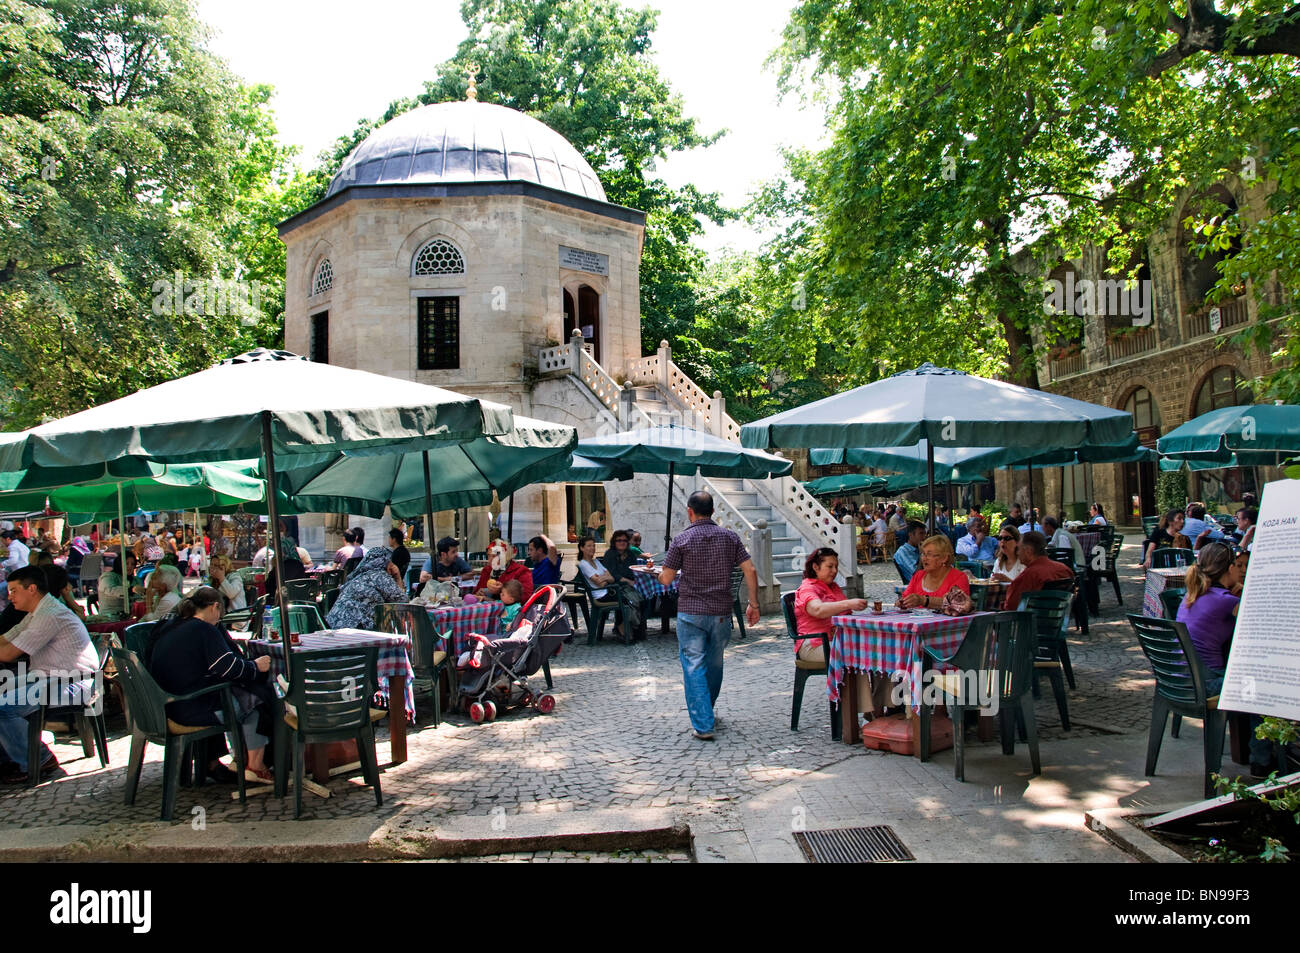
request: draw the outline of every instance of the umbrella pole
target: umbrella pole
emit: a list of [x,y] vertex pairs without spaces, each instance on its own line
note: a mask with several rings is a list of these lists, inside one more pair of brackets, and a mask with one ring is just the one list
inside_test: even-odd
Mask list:
[[1031,528],[1035,525],[1034,516],[1033,476],[1032,463],[1027,463],[1028,482],[1029,520]]
[[934,468],[933,443],[927,438],[927,475],[929,506],[929,524],[931,533],[935,532]]
[[673,500],[674,482],[674,472],[675,464],[670,462],[668,472],[668,493],[667,510],[664,541],[665,545],[665,554],[671,545],[671,513]]
[[124,600],[124,613],[126,617],[130,618],[131,602],[131,581],[126,569],[125,550],[126,535],[122,496],[122,485],[119,481],[116,486],[120,544],[119,567],[119,574],[123,580]]
[[514,493],[510,493],[508,500],[507,537],[507,541],[513,545],[513,503]]
[[431,558],[434,551],[434,529],[432,503],[430,469],[428,451],[423,451],[422,455],[423,461],[425,500],[425,517],[426,521],[425,542]]
[[283,556],[278,528],[279,518],[276,494],[276,478],[272,442],[271,412],[264,410],[262,414],[262,447],[265,466],[266,493],[268,517],[268,528],[267,535],[273,560],[276,585],[276,601],[279,608],[281,636],[283,640],[287,677],[292,685],[293,678],[290,647],[290,620],[284,586]]

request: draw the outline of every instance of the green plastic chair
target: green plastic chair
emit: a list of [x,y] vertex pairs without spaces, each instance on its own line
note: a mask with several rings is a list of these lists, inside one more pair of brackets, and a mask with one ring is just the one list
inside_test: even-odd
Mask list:
[[986,579],[991,577],[991,571],[990,567],[979,561],[965,560],[956,560],[955,564],[956,568],[962,571],[969,571],[977,578]]
[[1203,739],[1205,764],[1204,797],[1209,798],[1215,794],[1211,775],[1220,769],[1227,715],[1217,708],[1218,696],[1207,696],[1205,669],[1196,652],[1184,623],[1130,614],[1128,619],[1153,669],[1156,682],[1145,769],[1145,776],[1154,776],[1165,727],[1171,713],[1176,716],[1198,718],[1203,721]]
[[[827,675],[827,665],[798,659],[796,655],[795,682],[791,713],[791,731],[797,731],[801,712],[805,683],[810,677]],[[794,642],[801,638],[813,638],[818,636],[799,636],[797,632],[797,623],[794,608],[796,592],[792,591],[781,594],[782,611],[788,637]],[[839,741],[842,735],[838,709],[836,702],[830,702],[831,730],[832,740]],[[829,636],[821,635],[825,657],[829,660]]]
[[574,580],[580,591],[585,593],[588,603],[587,616],[588,645],[595,645],[597,641],[603,637],[603,631],[606,620],[618,611],[618,600],[608,601],[599,601],[594,597],[592,588],[580,569]]
[[1165,618],[1176,621],[1178,610],[1186,595],[1186,587],[1182,588],[1167,588],[1160,595]]
[[1144,516],[1142,519],[1142,529],[1144,537],[1149,538],[1158,526],[1160,518],[1159,516]]
[[143,660],[149,636],[157,622],[149,622],[140,622],[127,626],[123,631],[122,643],[127,650],[134,653]]
[[[1041,765],[1032,696],[1032,677],[1036,640],[1032,613],[1015,611],[974,617],[962,643],[952,655],[943,657],[930,647],[923,647],[923,657],[932,662],[957,668],[955,673],[927,672],[951,711],[954,731],[955,773],[957,780],[964,781],[964,718],[968,700],[963,697],[961,672],[979,672],[982,680],[980,688],[986,697],[998,694],[1001,741],[1004,754],[1014,754],[1016,721],[1022,721],[1029,748],[1033,774],[1041,774]],[[921,704],[920,747],[922,762],[930,759],[932,705]]]
[[322,598],[326,616],[333,609],[341,593],[341,587],[334,588],[323,590]]
[[295,818],[301,818],[306,745],[351,740],[356,742],[365,780],[373,787],[378,807],[383,804],[375,743],[374,722],[387,716],[387,710],[372,708],[370,702],[377,688],[377,646],[344,650],[326,649],[293,653],[292,676],[286,697],[283,717],[277,718],[275,741],[276,766],[275,795],[283,797],[289,759],[289,734],[294,736],[293,758],[295,785]]
[[411,565],[408,569],[405,578],[408,595],[413,598],[417,593],[420,583],[419,582],[422,570],[419,566]]
[[318,577],[322,593],[327,590],[332,589],[336,589],[341,586],[346,575],[342,569],[334,569],[321,572]]
[[283,585],[284,592],[286,601],[297,602],[314,602],[319,598],[321,587],[320,581],[314,578],[307,578],[289,579]]
[[[288,606],[290,625],[289,633],[301,635],[324,630],[326,627],[314,602],[291,602]],[[272,623],[278,632],[283,632],[280,622],[280,607],[272,607],[271,612]]]
[[376,605],[374,627],[376,631],[406,636],[409,640],[408,653],[416,679],[430,681],[434,707],[434,728],[438,727],[441,716],[440,683],[445,672],[448,679],[448,698],[453,701],[456,696],[457,680],[451,652],[450,632],[439,634],[435,631],[431,617],[425,607],[402,604]]
[[1027,592],[1022,597],[1017,610],[1033,613],[1037,643],[1034,659],[1034,695],[1039,695],[1037,675],[1046,675],[1051,683],[1063,730],[1071,730],[1063,674],[1068,678],[1071,689],[1076,687],[1070,665],[1066,637],[1070,611],[1071,594],[1061,591],[1041,590]]
[[[127,713],[132,739],[125,794],[125,805],[134,805],[146,746],[150,742],[164,746],[164,785],[161,815],[163,821],[172,821],[182,765],[195,742],[225,734],[230,738],[230,749],[234,758],[240,803],[246,802],[242,740],[237,727],[236,708],[229,684],[221,683],[182,696],[165,693],[143,666],[136,652],[111,646],[110,650],[127,702]],[[211,694],[220,695],[223,724],[215,726],[188,726],[179,724],[166,716],[166,705],[171,702],[189,700]],[[196,776],[201,777],[203,765]]]
[[746,635],[744,616],[745,604],[742,600],[741,592],[744,587],[744,572],[738,567],[733,567],[731,574],[731,587],[733,598],[733,612],[739,631],[738,639],[744,639]]
[[1113,587],[1119,606],[1123,604],[1117,572],[1118,560],[1122,547],[1124,536],[1114,533],[1113,526],[1102,527],[1103,533],[1100,545],[1105,549],[1105,566],[1099,570],[1090,569],[1091,573],[1096,580],[1109,580]]
[[1163,547],[1155,549],[1151,556],[1152,568],[1159,569],[1178,568],[1190,566],[1195,563],[1196,555],[1194,550],[1180,548]]
[[[109,761],[102,692],[95,690],[87,703],[68,705],[45,704],[28,716],[28,743],[29,787],[35,787],[40,779],[41,737],[48,721],[67,723],[78,736],[82,744],[83,756],[89,758],[97,753],[101,767],[108,767]],[[97,633],[89,634],[98,654],[101,677],[107,660],[111,636]],[[38,766],[38,770],[29,770],[32,765]]]

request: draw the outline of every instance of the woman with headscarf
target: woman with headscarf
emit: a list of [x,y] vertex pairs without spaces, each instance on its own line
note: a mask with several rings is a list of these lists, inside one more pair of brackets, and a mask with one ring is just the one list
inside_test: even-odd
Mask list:
[[369,629],[374,627],[375,608],[385,603],[399,603],[408,601],[396,565],[391,562],[391,550],[384,547],[375,547],[366,553],[352,574],[342,585],[337,602],[325,619],[329,628],[348,628]]

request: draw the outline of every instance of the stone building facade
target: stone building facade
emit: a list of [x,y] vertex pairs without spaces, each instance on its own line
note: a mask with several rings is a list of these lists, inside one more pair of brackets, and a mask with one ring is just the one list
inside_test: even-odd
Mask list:
[[[1229,253],[1199,257],[1182,222],[1206,195],[1254,220],[1265,214],[1264,197],[1247,183],[1232,179],[1200,194],[1187,196],[1160,233],[1148,237],[1135,285],[1108,271],[1104,247],[1087,246],[1077,260],[1060,260],[1048,273],[1047,304],[1081,318],[1080,338],[1034,342],[1046,356],[1039,365],[1039,380],[1046,390],[1110,407],[1130,409],[1143,444],[1154,447],[1159,436],[1212,408],[1254,401],[1252,382],[1275,370],[1268,356],[1233,345],[1232,337],[1261,320],[1254,288],[1239,287],[1215,300],[1210,290],[1219,277],[1216,265]],[[1157,470],[1153,464],[1098,464],[1062,469],[1053,467],[1035,474],[1035,502],[1051,513],[1063,508],[1069,516],[1081,516],[1088,502],[1099,501],[1113,522],[1135,524],[1139,516],[1156,515],[1154,486]],[[1275,468],[1206,471],[1188,477],[1187,496],[1222,506],[1279,475]],[[1027,487],[1023,470],[1010,479],[1004,471],[996,475],[998,498],[1027,502]],[[1044,273],[1028,252],[1021,263],[1025,273]],[[1277,304],[1276,289],[1264,289],[1264,299]]]
[[[402,115],[374,131],[344,162],[324,199],[279,226],[286,249],[285,347],[309,358],[442,387],[507,404],[522,415],[561,422],[585,421],[582,436],[591,436],[593,415],[577,388],[550,387],[538,403],[538,351],[580,333],[591,356],[616,376],[641,355],[639,271],[645,213],[609,203],[594,171],[568,142],[543,124],[513,109],[470,101],[427,105]],[[564,488],[551,488],[544,508],[542,487],[515,494],[515,539],[544,530],[564,540]],[[302,534],[320,549],[334,546],[334,534],[305,521]]]

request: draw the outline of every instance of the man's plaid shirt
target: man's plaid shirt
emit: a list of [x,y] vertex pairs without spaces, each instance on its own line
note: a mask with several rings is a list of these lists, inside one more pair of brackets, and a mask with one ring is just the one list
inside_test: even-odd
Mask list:
[[730,616],[732,609],[731,569],[751,559],[737,533],[718,526],[710,519],[701,519],[691,524],[674,538],[663,561],[663,567],[680,571],[678,611],[690,614],[713,616]]

